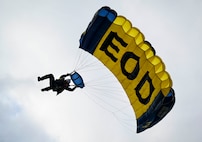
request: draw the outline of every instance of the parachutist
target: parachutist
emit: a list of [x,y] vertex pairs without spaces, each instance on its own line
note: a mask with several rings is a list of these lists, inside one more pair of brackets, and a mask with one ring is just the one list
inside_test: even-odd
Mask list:
[[57,95],[64,91],[64,90],[73,91],[75,90],[77,86],[75,86],[72,88],[71,89],[70,84],[71,80],[69,79],[65,79],[65,77],[70,76],[70,74],[66,74],[61,76],[59,79],[55,79],[53,75],[54,74],[50,74],[46,75],[42,77],[38,77],[38,81],[41,81],[45,79],[49,79],[50,81],[50,86],[45,88],[41,89],[41,91],[47,91],[52,90],[57,92]]

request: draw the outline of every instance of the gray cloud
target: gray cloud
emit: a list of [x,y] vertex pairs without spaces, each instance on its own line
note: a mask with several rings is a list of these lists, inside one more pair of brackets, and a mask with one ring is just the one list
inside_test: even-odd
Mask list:
[[15,100],[11,97],[9,92],[15,87],[18,82],[14,82],[12,78],[1,78],[0,81],[0,132],[0,141],[3,142],[28,142],[26,141],[35,142],[54,142],[55,140],[49,136],[48,135],[41,127],[28,116],[27,115],[23,107]]

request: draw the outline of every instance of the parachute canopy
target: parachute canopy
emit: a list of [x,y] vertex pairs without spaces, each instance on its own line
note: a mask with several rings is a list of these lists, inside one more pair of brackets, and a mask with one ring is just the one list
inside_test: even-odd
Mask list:
[[74,72],[70,75],[71,79],[76,86],[82,88],[85,86],[82,78],[77,72]]
[[172,108],[175,102],[175,96],[174,91],[172,88],[172,81],[169,74],[165,70],[165,66],[160,57],[155,54],[155,50],[148,41],[145,41],[144,35],[136,28],[132,26],[131,22],[122,16],[117,16],[116,12],[108,7],[103,7],[97,11],[92,20],[88,26],[86,30],[82,35],[80,39],[80,48],[88,52],[94,56],[99,60],[113,73],[120,83],[125,91],[129,99],[134,111],[136,115],[137,123],[137,133],[144,131],[146,129],[151,127],[160,121]]

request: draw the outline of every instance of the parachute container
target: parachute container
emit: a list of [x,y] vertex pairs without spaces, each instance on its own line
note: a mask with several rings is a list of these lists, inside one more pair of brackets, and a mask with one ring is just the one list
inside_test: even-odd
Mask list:
[[71,75],[71,79],[76,86],[82,88],[85,86],[82,78],[77,72],[73,72]]

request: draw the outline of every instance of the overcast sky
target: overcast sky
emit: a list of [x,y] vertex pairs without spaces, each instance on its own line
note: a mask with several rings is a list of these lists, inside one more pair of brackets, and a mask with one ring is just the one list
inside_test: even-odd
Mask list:
[[[68,0],[0,0],[0,112],[0,142],[65,142],[69,141],[74,142],[135,142],[162,142],[199,142],[202,138],[202,125],[201,121],[202,117],[202,97],[201,93],[202,67],[201,61],[202,45],[202,0],[84,0],[76,0],[72,1]],[[173,80],[173,85],[176,95],[176,103],[171,111],[160,123],[140,134],[136,134],[136,124],[134,115],[120,86],[107,70],[103,69],[95,60],[96,67],[90,62],[94,62],[93,58],[89,57],[78,50],[80,36],[85,30],[96,11],[100,8],[105,5],[109,6],[117,11],[119,15],[123,15],[132,21],[133,26],[137,27],[144,33],[146,40],[150,41],[157,53],[163,60]],[[98,89],[88,87],[71,92],[64,92],[57,97],[54,92],[41,92],[40,89],[47,86],[49,81],[37,82],[37,77],[48,73],[52,73],[57,77],[64,73],[73,71],[76,68],[80,69],[85,81],[90,84],[99,85]],[[111,94],[115,94],[122,97],[117,98],[123,100],[118,103],[114,101],[104,97],[102,97]],[[118,105],[122,111],[127,114],[126,118],[119,114],[113,107]],[[96,68],[85,68],[84,64],[88,65],[92,65]],[[112,105],[107,106],[108,102]]]

